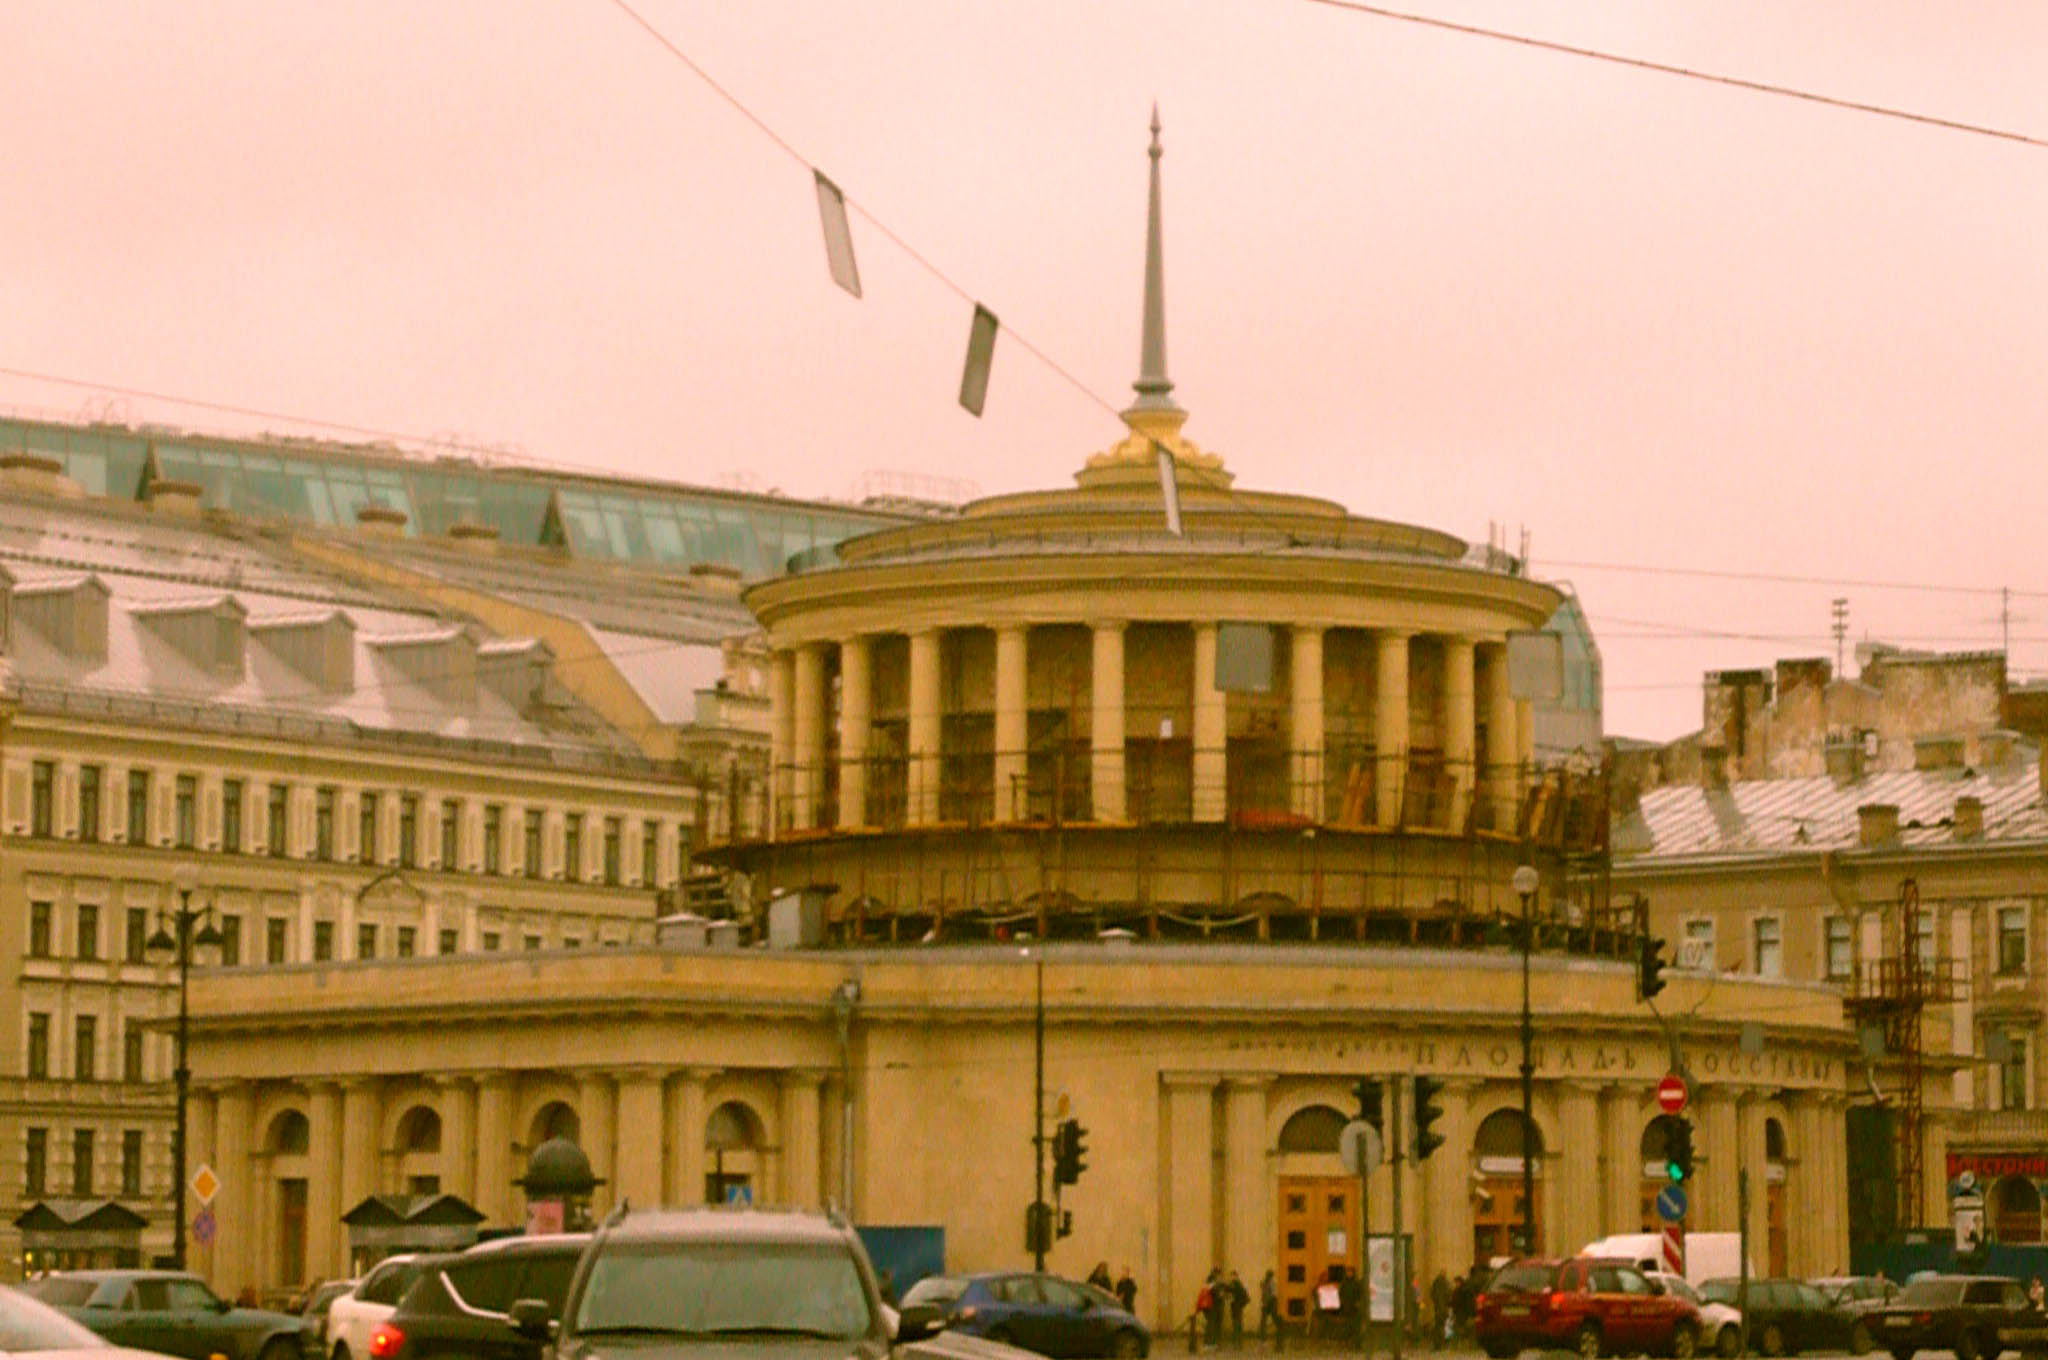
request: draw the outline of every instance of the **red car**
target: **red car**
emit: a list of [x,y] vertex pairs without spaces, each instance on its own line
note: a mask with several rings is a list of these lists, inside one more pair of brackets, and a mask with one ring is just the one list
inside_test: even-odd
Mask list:
[[1701,1333],[1700,1313],[1691,1303],[1668,1294],[1626,1262],[1592,1258],[1561,1260],[1519,1260],[1499,1270],[1477,1302],[1475,1337],[1488,1355],[1500,1360],[1528,1348],[1571,1348],[1589,1360],[1604,1355],[1624,1355],[1639,1352],[1688,1360],[1696,1353]]

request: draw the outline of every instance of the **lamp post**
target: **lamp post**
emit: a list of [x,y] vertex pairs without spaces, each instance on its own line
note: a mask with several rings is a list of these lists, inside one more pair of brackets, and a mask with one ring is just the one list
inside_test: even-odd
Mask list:
[[[188,982],[195,949],[215,950],[223,940],[213,922],[211,906],[196,910],[190,905],[196,888],[196,875],[189,870],[180,870],[174,881],[179,903],[175,913],[158,912],[158,927],[144,945],[149,960],[156,965],[175,964],[178,975],[178,1021],[175,1033],[175,1068],[176,1110],[172,1165],[174,1219],[173,1224],[173,1255],[176,1269],[186,1268],[187,1101],[190,1075],[188,1063]],[[203,918],[197,933],[192,927]]]
[[852,1023],[861,993],[859,976],[850,976],[838,983],[831,998],[837,1033],[840,1058],[841,1126],[840,1207],[850,1220],[854,1215],[854,1132],[855,1124],[850,1047]]
[[[1038,1224],[1044,1217],[1045,1161],[1044,1116],[1044,956],[1035,948],[1023,952],[1035,962],[1034,1045],[1034,1134],[1035,1184],[1032,1221]],[[1045,1268],[1045,1241],[1050,1229],[1049,1224],[1034,1232],[1032,1244],[1036,1271],[1043,1273]]]
[[1533,1032],[1530,998],[1530,961],[1533,944],[1533,901],[1540,882],[1538,872],[1531,866],[1523,863],[1512,874],[1512,886],[1521,899],[1522,911],[1521,947],[1522,961],[1521,1033],[1521,1097],[1522,1131],[1521,1152],[1523,1189],[1522,1222],[1525,1255],[1537,1255],[1534,1230]]

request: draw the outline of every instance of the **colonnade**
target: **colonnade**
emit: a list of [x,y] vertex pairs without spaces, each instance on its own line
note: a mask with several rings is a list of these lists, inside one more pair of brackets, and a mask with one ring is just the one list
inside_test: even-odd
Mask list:
[[[576,1116],[577,1140],[601,1183],[592,1200],[599,1212],[622,1197],[637,1205],[702,1203],[717,1150],[706,1142],[710,1112],[728,1104],[742,1107],[753,1139],[737,1149],[757,1201],[821,1208],[838,1188],[825,1169],[827,1152],[836,1150],[841,1087],[836,1074],[817,1068],[756,1071],[629,1066],[573,1073],[463,1072],[412,1078],[321,1079],[292,1084],[234,1081],[195,1087],[190,1099],[191,1171],[211,1165],[221,1183],[211,1206],[217,1229],[212,1243],[191,1242],[193,1266],[230,1294],[247,1284],[263,1289],[302,1283],[285,1272],[294,1250],[285,1235],[303,1231],[303,1280],[349,1274],[347,1230],[340,1217],[372,1194],[408,1192],[408,1180],[427,1167],[437,1190],[469,1201],[492,1226],[524,1222],[524,1196],[515,1183],[543,1132],[535,1125],[552,1106],[565,1106]],[[410,1150],[399,1142],[407,1114],[425,1108],[438,1117],[437,1146]],[[303,1144],[279,1134],[303,1128]],[[201,1207],[188,1191],[188,1214]]]
[[[774,826],[791,831],[871,826],[869,771],[875,713],[877,640],[898,635],[906,638],[907,674],[893,690],[904,694],[904,823],[913,826],[939,823],[945,747],[942,660],[947,633],[993,633],[993,693],[970,697],[954,711],[986,713],[993,721],[991,819],[1000,824],[1026,819],[1026,776],[1030,745],[1032,625],[1005,622],[989,629],[920,628],[904,634],[867,634],[777,647],[770,661]],[[1312,821],[1323,820],[1327,802],[1328,691],[1341,680],[1348,695],[1365,687],[1367,675],[1333,674],[1326,660],[1326,639],[1337,631],[1354,632],[1369,648],[1372,801],[1363,820],[1384,829],[1403,823],[1402,794],[1418,718],[1436,733],[1434,751],[1451,783],[1448,809],[1435,824],[1462,830],[1476,795],[1492,799],[1495,826],[1511,826],[1534,739],[1528,704],[1510,689],[1504,634],[1421,633],[1395,629],[1336,630],[1321,624],[1274,625],[1287,645],[1286,742],[1290,811]],[[1087,783],[1090,820],[1109,824],[1130,821],[1127,747],[1132,709],[1125,643],[1132,620],[1100,619],[1088,623]],[[1221,622],[1190,620],[1192,680],[1188,694],[1138,696],[1150,702],[1185,703],[1190,713],[1192,821],[1217,822],[1227,817],[1228,696],[1214,684]],[[1437,666],[1428,713],[1410,703],[1417,641],[1424,641]],[[1484,770],[1476,765],[1481,722],[1487,733]],[[830,679],[839,677],[836,706]],[[1367,713],[1347,715],[1362,726]],[[827,795],[835,773],[836,801]]]

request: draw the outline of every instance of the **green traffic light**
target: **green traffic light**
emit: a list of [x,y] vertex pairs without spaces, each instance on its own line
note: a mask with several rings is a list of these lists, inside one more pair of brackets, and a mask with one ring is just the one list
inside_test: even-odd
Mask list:
[[1666,1171],[1668,1179],[1675,1184],[1681,1183],[1685,1177],[1683,1169],[1675,1162],[1667,1162]]

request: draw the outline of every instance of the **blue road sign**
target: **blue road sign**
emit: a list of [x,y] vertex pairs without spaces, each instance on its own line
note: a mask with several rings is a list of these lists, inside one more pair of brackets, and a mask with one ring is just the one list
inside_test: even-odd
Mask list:
[[217,1221],[211,1207],[207,1206],[200,1209],[191,1221],[191,1233],[194,1240],[199,1246],[210,1246],[216,1237]]
[[751,1185],[744,1183],[729,1183],[726,1187],[726,1203],[732,1205],[751,1205],[753,1201]]
[[1667,1222],[1676,1222],[1684,1219],[1688,1206],[1687,1196],[1681,1186],[1673,1184],[1663,1188],[1656,1197],[1655,1206],[1660,1217]]

